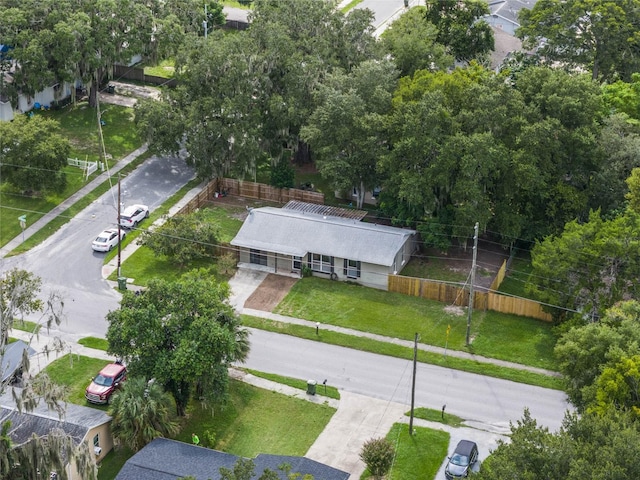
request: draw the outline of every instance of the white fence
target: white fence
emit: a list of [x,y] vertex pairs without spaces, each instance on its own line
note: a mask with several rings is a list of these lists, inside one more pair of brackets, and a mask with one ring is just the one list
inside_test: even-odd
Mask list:
[[68,158],[67,161],[69,166],[75,166],[83,169],[84,176],[85,180],[93,173],[97,170],[98,166],[97,162],[83,161],[76,158]]

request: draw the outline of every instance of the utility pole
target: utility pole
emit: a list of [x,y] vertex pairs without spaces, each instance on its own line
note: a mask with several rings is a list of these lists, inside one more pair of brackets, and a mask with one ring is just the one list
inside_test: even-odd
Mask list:
[[474,289],[475,277],[477,254],[478,234],[479,225],[477,221],[474,228],[474,237],[473,256],[471,273],[470,288],[468,307],[467,332],[466,330],[466,346],[470,346],[470,334],[472,314],[473,309],[474,297]]
[[413,423],[414,415],[415,393],[415,387],[417,368],[417,351],[419,336],[418,332],[415,334],[414,347],[413,370],[412,384],[411,403],[410,421],[409,426],[409,431],[410,435],[413,435]]
[[117,274],[118,278],[121,277],[121,216],[121,187],[120,174],[118,174],[118,186],[117,215],[118,237],[118,244],[117,267]]

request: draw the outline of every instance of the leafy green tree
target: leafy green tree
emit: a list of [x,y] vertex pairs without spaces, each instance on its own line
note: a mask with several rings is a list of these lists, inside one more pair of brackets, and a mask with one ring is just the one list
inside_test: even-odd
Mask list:
[[271,166],[270,184],[275,187],[280,188],[293,188],[295,185],[295,171],[292,165],[289,162],[281,161]]
[[438,29],[437,42],[447,47],[456,60],[467,61],[480,58],[494,50],[494,41],[493,32],[490,25],[481,18],[491,12],[486,2],[475,0],[426,0],[426,19]]
[[182,266],[196,259],[209,258],[215,257],[217,246],[219,242],[219,228],[212,218],[211,212],[205,208],[191,213],[170,217],[159,227],[153,230],[144,231],[139,239],[140,243],[150,248],[156,256],[165,256]]
[[[640,228],[638,215],[630,211],[609,221],[603,220],[598,212],[592,212],[588,222],[581,223],[574,221],[567,224],[562,235],[549,237],[535,245],[531,253],[533,270],[527,289],[540,301],[596,318],[602,315],[606,309],[623,299],[637,295],[636,280],[640,275],[640,266],[633,253],[640,247],[636,235]],[[566,318],[566,312],[554,309],[552,313],[557,320]]]
[[640,468],[634,458],[640,451],[638,444],[640,437],[639,424],[629,414],[614,410],[610,410],[603,415],[586,414],[582,415],[566,414],[560,431],[551,434],[546,428],[539,427],[526,410],[522,420],[511,426],[511,433],[509,442],[499,441],[498,446],[482,464],[480,471],[473,477],[482,480],[494,480],[514,477],[525,480],[545,479],[594,480],[605,478],[620,480],[635,478],[640,472]]
[[638,22],[640,13],[634,0],[540,0],[530,9],[521,9],[519,15],[520,26],[516,31],[516,35],[523,40],[523,47],[527,49],[537,48],[537,55],[549,62],[558,62],[568,68],[585,68],[590,70],[593,80],[609,81],[619,79],[628,81],[633,73],[639,71],[640,61],[635,53],[640,46],[640,37],[635,26]]
[[640,417],[640,354],[624,358],[603,368],[602,372],[598,378],[595,386],[596,390],[596,405],[591,407],[592,411],[602,414],[611,408],[627,410],[631,411],[636,417]]
[[372,438],[363,445],[360,457],[367,467],[368,470],[374,479],[381,479],[388,473],[391,468],[395,454],[395,450],[390,441],[385,438]]
[[397,72],[393,64],[387,61],[367,61],[354,69],[350,75],[337,73],[331,76],[319,90],[320,105],[301,132],[302,137],[317,154],[316,164],[322,175],[330,181],[336,190],[349,191],[355,187],[357,191],[357,208],[362,208],[366,191],[371,191],[377,184],[376,166],[378,159],[388,148],[383,139],[384,119],[391,109],[391,95],[396,86]]
[[132,450],[136,452],[152,440],[159,437],[166,437],[176,434],[179,430],[179,424],[173,420],[173,409],[171,397],[154,380],[148,381],[140,377],[127,379],[120,391],[115,394],[110,401],[109,414],[112,418],[111,431],[115,439]]
[[530,480],[541,478],[566,478],[570,469],[568,464],[575,455],[571,455],[575,447],[572,443],[565,441],[561,434],[555,435],[546,428],[538,426],[536,420],[531,417],[529,410],[525,409],[522,419],[511,425],[510,441],[498,440],[498,446],[482,464],[479,473],[473,476],[479,479],[486,480],[493,480],[512,477],[515,473],[519,479]]
[[416,70],[442,70],[454,64],[454,58],[445,52],[445,46],[437,43],[438,33],[437,28],[427,20],[425,6],[418,6],[408,10],[392,23],[381,35],[381,40],[385,50],[392,54],[397,67],[400,71],[402,76],[412,76]]
[[596,389],[599,378],[605,368],[612,366],[626,358],[631,358],[640,353],[640,328],[637,323],[640,318],[640,304],[635,301],[626,301],[609,308],[599,322],[592,322],[569,329],[558,340],[555,350],[559,368],[566,380],[566,389],[569,399],[580,412],[597,405],[597,396]]
[[339,68],[349,71],[378,51],[371,24],[371,11],[358,9],[346,16],[330,2],[310,0],[282,1],[260,0],[255,2],[251,15],[251,28],[236,35],[224,35],[216,31],[205,39],[190,40],[175,61],[181,85],[169,92],[161,107],[139,107],[137,120],[150,144],[159,151],[176,153],[185,147],[188,162],[195,165],[200,178],[207,179],[225,175],[240,178],[255,174],[256,160],[266,154],[277,164],[309,150],[300,142],[300,129],[315,107],[312,93],[329,71]]
[[640,214],[640,167],[633,169],[630,176],[626,181],[629,188],[629,190],[625,197],[628,202],[628,208],[637,214]]
[[225,400],[228,386],[228,367],[231,363],[244,361],[249,351],[248,332],[241,327],[239,319],[228,302],[229,288],[227,284],[217,284],[204,270],[187,273],[176,283],[158,279],[150,282],[147,290],[141,295],[125,292],[119,309],[108,314],[109,327],[107,333],[109,352],[125,360],[132,371],[148,380],[154,378],[173,396],[179,416],[183,416],[192,392],[196,391],[208,402]]
[[640,73],[632,73],[629,81],[618,80],[614,82],[603,84],[602,88],[603,92],[603,98],[607,106],[614,113],[624,113],[630,118],[640,122]]
[[616,113],[604,119],[598,139],[598,148],[605,153],[601,167],[593,173],[590,183],[589,192],[589,206],[593,209],[600,208],[603,216],[610,217],[622,212],[625,206],[626,195],[629,189],[629,177],[633,175],[633,171],[640,166],[640,128],[624,113]]
[[58,122],[38,115],[30,118],[25,115],[17,115],[12,122],[0,122],[0,167],[3,180],[9,183],[17,189],[32,194],[38,194],[49,191],[54,192],[61,192],[66,187],[66,178],[63,169],[66,165],[70,149],[70,142],[60,134]]

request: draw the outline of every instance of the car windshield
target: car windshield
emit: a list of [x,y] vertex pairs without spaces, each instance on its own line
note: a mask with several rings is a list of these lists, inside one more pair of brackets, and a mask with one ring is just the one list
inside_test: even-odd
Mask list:
[[96,242],[101,243],[103,243],[107,242],[108,238],[107,236],[100,236],[96,238]]
[[93,382],[98,385],[107,387],[112,385],[113,383],[113,378],[109,377],[106,377],[100,374],[99,374],[94,378]]
[[458,454],[454,454],[451,458],[451,463],[455,465],[462,466],[467,466],[469,463],[469,458],[466,456]]
[[131,220],[131,216],[129,216],[121,215],[121,220],[123,220],[127,221]]

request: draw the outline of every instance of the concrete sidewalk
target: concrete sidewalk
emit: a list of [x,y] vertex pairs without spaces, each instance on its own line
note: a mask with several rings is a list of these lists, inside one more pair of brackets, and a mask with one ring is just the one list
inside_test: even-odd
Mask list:
[[147,151],[148,146],[145,144],[118,162],[111,168],[101,173],[83,187],[26,228],[23,233],[13,239],[0,249],[0,258],[4,257],[21,244],[23,241],[28,239],[63,212],[87,195],[110,177],[117,173]]

